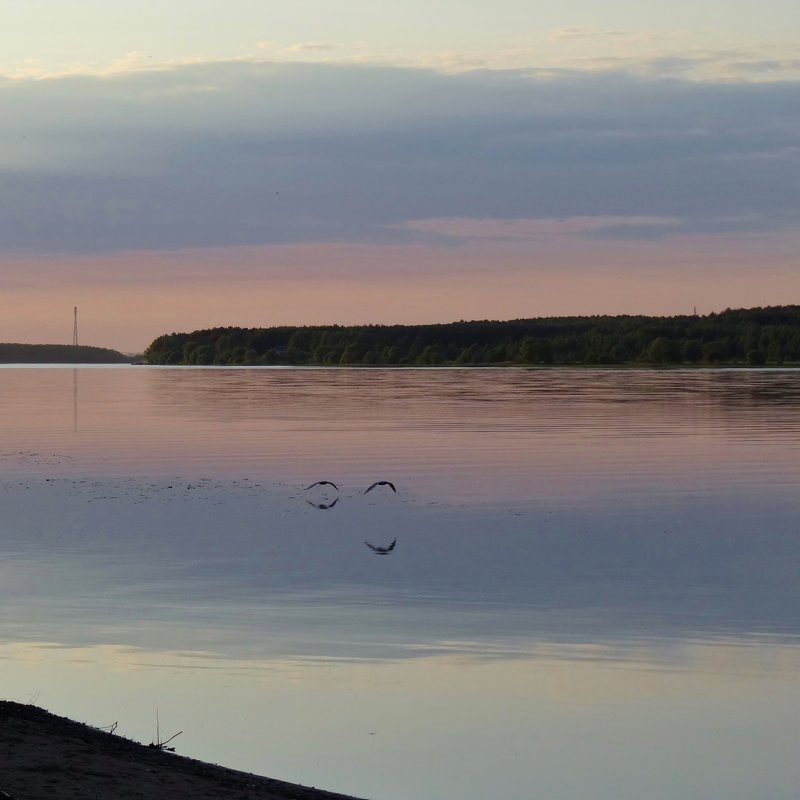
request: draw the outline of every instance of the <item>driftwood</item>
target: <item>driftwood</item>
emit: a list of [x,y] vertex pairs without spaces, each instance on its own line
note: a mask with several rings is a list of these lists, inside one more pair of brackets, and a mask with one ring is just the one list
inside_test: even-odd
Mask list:
[[147,745],[150,748],[158,749],[162,751],[175,752],[175,747],[167,747],[168,744],[184,731],[180,731],[163,741],[160,736],[160,727],[158,709],[157,710],[157,729],[156,740]]

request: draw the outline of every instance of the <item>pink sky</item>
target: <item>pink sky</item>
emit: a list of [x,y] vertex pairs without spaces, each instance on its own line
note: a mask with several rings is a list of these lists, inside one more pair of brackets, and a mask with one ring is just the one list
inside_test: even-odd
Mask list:
[[576,238],[501,241],[479,238],[456,245],[296,245],[121,253],[105,256],[29,257],[0,261],[3,291],[0,297],[1,341],[71,342],[73,307],[79,306],[80,342],[138,353],[160,334],[223,325],[260,326],[306,324],[411,323],[584,314],[663,314],[706,313],[732,307],[775,305],[796,301],[800,294],[800,271],[796,267],[797,236],[752,234],[735,237],[685,236],[658,242],[591,240]]

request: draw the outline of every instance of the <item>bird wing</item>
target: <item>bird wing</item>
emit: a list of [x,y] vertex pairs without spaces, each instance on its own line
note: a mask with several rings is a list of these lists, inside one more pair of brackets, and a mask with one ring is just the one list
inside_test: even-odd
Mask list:
[[377,547],[365,541],[364,543],[372,550],[376,552],[379,552],[380,548]]
[[364,495],[369,492],[376,487],[381,486],[389,486],[397,494],[397,490],[392,482],[384,480],[380,480],[375,482],[364,491]]
[[396,544],[396,537],[391,544],[385,549],[388,551],[389,551],[393,550]]
[[338,491],[338,486],[334,483],[330,481],[325,480],[321,480],[315,482],[308,486],[305,490],[308,490],[318,485],[329,485]]

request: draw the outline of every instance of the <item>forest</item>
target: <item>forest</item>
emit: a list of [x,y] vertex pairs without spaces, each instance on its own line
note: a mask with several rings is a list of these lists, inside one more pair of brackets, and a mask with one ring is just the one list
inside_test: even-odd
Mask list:
[[131,360],[121,353],[110,349],[98,347],[73,345],[0,343],[0,363],[73,363],[78,364],[101,363],[126,363]]
[[226,327],[163,335],[152,342],[143,355],[148,364],[180,365],[346,365],[437,366],[446,365],[775,365],[800,363],[800,306],[788,306],[727,310],[702,316],[582,316],[521,319],[506,321],[464,321],[429,325],[287,326],[257,328]]

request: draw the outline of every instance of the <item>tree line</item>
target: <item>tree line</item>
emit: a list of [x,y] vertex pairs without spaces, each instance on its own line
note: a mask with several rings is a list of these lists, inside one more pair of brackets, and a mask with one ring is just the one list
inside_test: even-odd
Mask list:
[[730,310],[712,314],[663,317],[641,316],[587,316],[522,319],[507,321],[464,321],[431,325],[287,326],[261,328],[227,327],[168,334],[156,338],[144,353],[147,363],[172,365],[354,365],[428,366],[445,365],[776,365],[800,362],[800,305]]
[[74,345],[40,344],[0,343],[0,363],[71,363],[78,364],[101,363],[128,363],[130,358],[112,349],[89,346]]

